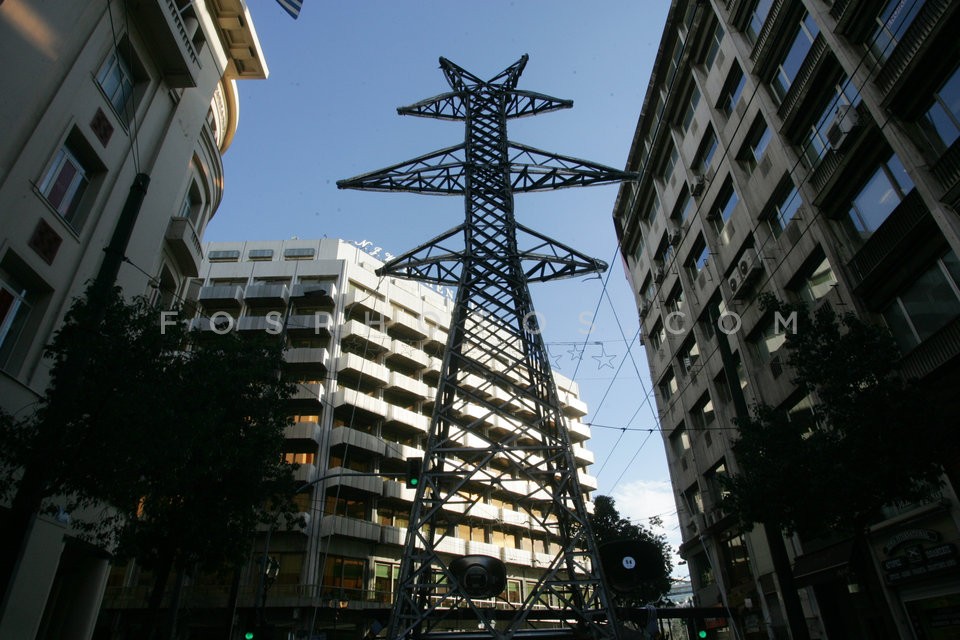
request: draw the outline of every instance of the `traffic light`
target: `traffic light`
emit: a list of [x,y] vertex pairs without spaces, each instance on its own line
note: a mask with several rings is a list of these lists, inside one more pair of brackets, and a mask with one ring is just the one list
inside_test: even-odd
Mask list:
[[698,638],[702,639],[706,639],[708,636],[708,632],[705,630],[700,630],[698,633]]
[[244,635],[244,639],[247,640],[255,640],[256,636],[255,632],[253,631],[246,631]]
[[407,458],[406,461],[407,465],[406,478],[406,487],[415,489],[419,486],[421,477],[423,458]]

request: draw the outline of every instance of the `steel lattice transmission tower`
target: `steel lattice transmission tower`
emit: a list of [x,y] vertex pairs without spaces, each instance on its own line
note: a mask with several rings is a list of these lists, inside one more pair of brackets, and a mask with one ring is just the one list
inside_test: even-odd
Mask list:
[[[528,283],[602,272],[607,266],[514,221],[513,193],[617,182],[636,175],[507,141],[506,120],[571,107],[571,102],[515,88],[527,60],[527,56],[486,82],[442,57],[439,62],[452,91],[397,110],[400,114],[465,121],[465,142],[393,166],[338,182],[340,188],[465,195],[465,222],[423,245],[386,263],[377,273],[458,287],[423,463],[423,472],[412,508],[388,635],[397,640],[465,626],[484,629],[485,637],[508,639],[545,626],[571,634],[576,630],[594,638],[618,638],[618,628],[594,540],[561,405],[528,289]],[[487,600],[472,597],[449,563],[466,548],[452,533],[485,505],[476,506],[473,495],[480,489],[512,494],[527,526],[544,534],[553,543],[536,584],[512,611],[496,611]]]

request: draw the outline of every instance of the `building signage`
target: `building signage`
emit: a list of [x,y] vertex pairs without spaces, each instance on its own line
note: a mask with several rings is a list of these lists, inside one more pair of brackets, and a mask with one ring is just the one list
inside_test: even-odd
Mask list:
[[957,549],[953,543],[945,543],[934,546],[924,547],[918,544],[905,547],[902,554],[889,558],[881,563],[887,584],[898,584],[909,580],[923,578],[933,575],[957,570],[959,566]]
[[[382,247],[377,245],[372,241],[364,239],[359,241],[349,241],[349,243],[373,257],[386,262],[393,260],[396,256],[389,252],[385,251]],[[432,283],[420,282],[419,285],[433,291],[451,301],[455,299],[454,290],[450,287]]]

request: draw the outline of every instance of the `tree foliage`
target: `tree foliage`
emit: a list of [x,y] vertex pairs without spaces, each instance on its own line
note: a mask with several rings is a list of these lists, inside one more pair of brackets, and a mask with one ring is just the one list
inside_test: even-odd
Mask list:
[[[594,498],[594,512],[589,517],[591,528],[599,546],[609,543],[627,539],[647,543],[659,551],[652,563],[656,566],[643,567],[644,574],[655,576],[641,585],[635,592],[624,598],[623,604],[635,606],[645,603],[661,601],[671,589],[670,575],[673,569],[671,549],[664,535],[654,533],[652,529],[636,524],[621,516],[616,507],[613,497],[600,495]],[[659,519],[651,518],[651,526],[657,526],[661,524]]]
[[733,448],[741,472],[729,478],[730,495],[725,505],[748,527],[758,522],[810,536],[831,533],[852,533],[878,515],[883,505],[921,500],[938,487],[943,465],[952,463],[958,453],[957,438],[945,411],[923,387],[903,379],[899,371],[900,354],[887,329],[863,321],[852,313],[839,316],[826,304],[812,314],[802,305],[787,305],[769,295],[761,298],[762,309],[786,318],[797,312],[796,332],[787,332],[785,347],[799,397],[808,396],[812,401],[812,412],[798,413],[762,404],[755,406],[749,419],[737,421],[740,436]]
[[[67,508],[77,529],[97,543],[109,545],[119,557],[132,557],[163,574],[200,565],[213,570],[240,560],[247,552],[257,524],[279,511],[292,510],[293,468],[282,461],[283,429],[287,422],[284,403],[292,388],[278,378],[282,355],[280,342],[240,339],[235,335],[203,335],[188,331],[181,321],[163,327],[161,310],[140,298],[126,304],[115,290],[104,313],[93,310],[84,298],[74,304],[45,355],[52,361],[52,384],[29,415],[3,415],[0,448],[8,489],[15,491],[18,484],[12,470],[42,461],[45,470],[43,488],[47,509]],[[59,415],[55,448],[41,434],[48,434],[54,404]],[[81,376],[68,362],[83,362]]]

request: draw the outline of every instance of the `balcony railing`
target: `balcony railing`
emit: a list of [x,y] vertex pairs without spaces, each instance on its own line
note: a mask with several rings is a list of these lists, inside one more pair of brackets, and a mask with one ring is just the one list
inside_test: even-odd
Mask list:
[[[154,61],[158,64],[165,83],[174,88],[196,87],[200,68],[200,62],[196,50],[193,45],[193,33],[188,28],[180,14],[177,4],[174,0],[145,0],[131,5],[130,10],[132,17],[143,25],[142,33],[152,44],[151,50]],[[192,26],[194,31],[200,26]]]

